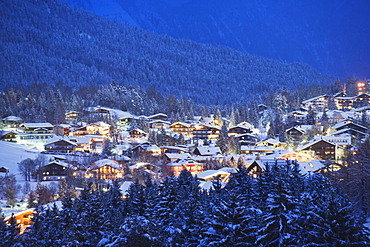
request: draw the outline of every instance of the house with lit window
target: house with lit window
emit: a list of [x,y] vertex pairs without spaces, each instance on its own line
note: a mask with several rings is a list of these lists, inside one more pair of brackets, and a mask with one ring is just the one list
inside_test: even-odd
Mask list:
[[222,153],[220,148],[216,146],[197,146],[193,152],[194,155],[199,156],[213,156]]
[[110,125],[100,121],[101,122],[97,122],[72,130],[69,132],[69,136],[83,137],[89,135],[95,135],[106,136],[110,136],[110,130],[111,126]]
[[167,121],[159,119],[156,119],[149,122],[149,128],[152,129],[166,129],[170,128],[171,124],[169,121]]
[[370,105],[370,94],[366,93],[361,93],[361,94],[354,96],[342,96],[334,97],[334,101],[337,107],[337,109],[341,110],[346,111]]
[[16,140],[18,133],[13,131],[4,131],[0,130],[0,140],[6,141],[9,142],[16,142]]
[[350,120],[344,120],[346,121],[342,121],[332,126],[332,130],[333,128],[335,131],[330,133],[331,135],[336,136],[346,134],[359,138],[361,138],[365,137],[365,136],[368,131],[367,127]]
[[2,121],[4,125],[6,125],[7,128],[15,128],[19,127],[20,123],[21,125],[22,119],[20,117],[14,116],[9,116],[4,118],[3,117]]
[[236,126],[230,127],[228,131],[228,135],[229,137],[234,136],[236,136],[244,134],[251,134],[252,132],[252,131],[250,126],[242,125],[238,125]]
[[17,134],[17,143],[20,144],[32,145],[37,146],[41,151],[43,148],[43,144],[47,143],[48,142],[50,138],[52,138],[54,134],[53,129],[53,125],[49,123],[24,123],[20,125],[21,130],[22,131]]
[[175,133],[181,134],[188,137],[192,137],[193,133],[193,129],[194,129],[192,125],[187,123],[179,122],[175,122],[169,127],[171,127],[171,131]]
[[46,151],[52,153],[72,153],[76,151],[76,147],[77,145],[76,143],[66,139],[59,139],[61,140],[56,140],[48,143],[44,145],[45,152]]
[[87,178],[93,177],[99,180],[102,179],[106,180],[108,179],[112,179],[123,178],[123,170],[121,165],[117,161],[108,159],[102,159],[104,160],[99,160],[93,163],[88,169],[86,173]]
[[271,146],[275,148],[285,148],[287,144],[284,142],[280,142],[279,140],[270,138],[259,142],[255,145],[260,146]]
[[331,98],[327,95],[322,95],[302,101],[301,106],[306,109],[310,109],[310,108],[315,111],[323,111],[328,108],[329,98]]
[[148,134],[144,131],[140,129],[136,128],[137,129],[133,129],[129,131],[129,134],[131,138],[145,138],[147,135]]
[[38,171],[39,176],[40,180],[45,181],[59,181],[67,177],[67,176],[72,174],[72,170],[68,164],[62,161],[58,160],[54,160],[49,163],[45,166],[41,167]]
[[203,164],[196,162],[192,159],[191,158],[187,158],[187,159],[178,160],[167,164],[168,169],[175,175],[173,176],[179,176],[182,170],[186,169],[194,176],[199,173],[202,172],[203,172]]
[[234,136],[234,138],[236,138],[242,146],[243,145],[255,145],[259,140],[258,136],[257,136],[253,134],[242,134],[240,135]]
[[158,113],[147,117],[148,119],[153,121],[154,120],[160,120],[167,121],[168,117],[169,116],[163,113]]
[[194,127],[192,137],[193,135],[193,139],[198,140],[200,139],[203,140],[207,139],[210,140],[214,139],[213,140],[218,138],[220,133],[221,133],[221,129],[222,128],[207,124],[195,124]]
[[316,159],[331,161],[338,162],[342,160],[344,156],[348,154],[350,152],[338,144],[337,144],[329,142],[329,141],[322,139],[315,139],[303,145],[299,147],[298,146],[298,151],[309,155]]

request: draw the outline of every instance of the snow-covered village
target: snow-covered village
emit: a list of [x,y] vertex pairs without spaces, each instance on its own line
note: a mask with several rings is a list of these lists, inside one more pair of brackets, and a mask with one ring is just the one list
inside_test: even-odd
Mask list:
[[[211,113],[206,107],[199,116],[191,114],[181,117],[160,112],[150,115],[138,115],[115,108],[96,106],[65,109],[62,118],[59,111],[53,111],[50,119],[58,119],[62,124],[43,122],[25,122],[20,116],[10,115],[3,118],[0,136],[0,190],[2,213],[14,229],[8,233],[20,232],[29,241],[55,241],[55,236],[63,231],[62,239],[68,243],[87,241],[100,246],[153,246],[159,243],[201,246],[217,242],[221,246],[232,246],[236,243],[266,243],[275,237],[284,244],[299,241],[299,246],[310,243],[347,242],[366,243],[366,230],[359,225],[367,223],[348,211],[351,205],[354,212],[367,212],[369,196],[367,190],[369,178],[368,173],[370,97],[359,85],[356,96],[348,96],[343,92],[332,95],[321,95],[302,101],[299,108],[288,112],[288,101],[284,94],[275,94],[272,107],[262,104],[257,105],[255,122],[242,121],[240,109],[232,108],[229,114],[223,115],[218,107]],[[34,227],[40,227],[42,235],[26,234]],[[168,100],[175,104],[181,104],[171,95]],[[274,231],[269,228],[279,225]],[[74,234],[81,234],[77,240]],[[10,92],[2,98],[10,97]]]
[[0,247],[310,247],[370,247],[370,51],[370,4],[368,0],[344,1],[266,0],[262,1],[198,0],[1,0],[0,9]]

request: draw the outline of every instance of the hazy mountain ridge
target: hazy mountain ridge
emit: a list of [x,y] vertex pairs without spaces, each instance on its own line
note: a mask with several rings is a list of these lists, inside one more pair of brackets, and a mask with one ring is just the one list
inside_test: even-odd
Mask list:
[[3,88],[10,86],[35,82],[46,82],[52,84],[59,82],[69,85],[107,84],[114,80],[120,83],[134,84],[146,87],[154,84],[158,90],[166,95],[171,93],[193,99],[196,103],[221,104],[245,101],[258,94],[275,90],[279,87],[296,88],[314,84],[323,85],[333,82],[333,78],[319,73],[310,67],[300,64],[290,64],[247,54],[225,47],[201,44],[184,40],[180,40],[135,28],[102,18],[54,0],[44,2],[31,0],[23,1],[18,0],[14,1],[6,0],[0,10],[1,27],[0,32],[0,46],[3,54],[0,58],[0,81]]
[[281,2],[271,1],[256,1],[218,0],[210,1],[204,0],[172,1],[158,0],[154,1],[148,0],[135,1],[119,0],[112,0],[104,1],[104,5],[99,0],[63,0],[73,5],[106,17],[159,33],[167,34],[173,37],[189,39],[199,42],[226,45],[250,53],[284,61],[309,64],[321,72],[343,77],[354,75],[361,77],[367,76],[370,54],[367,48],[370,36],[370,18],[367,13],[370,9],[370,2],[349,0],[350,1],[297,1],[291,0]]

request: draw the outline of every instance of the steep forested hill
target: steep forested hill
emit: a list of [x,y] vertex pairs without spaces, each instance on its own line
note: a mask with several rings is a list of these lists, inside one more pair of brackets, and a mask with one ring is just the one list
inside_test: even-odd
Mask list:
[[323,85],[333,82],[333,78],[319,73],[310,67],[297,63],[289,64],[244,53],[225,47],[196,43],[185,40],[176,39],[124,25],[72,7],[56,0],[39,1],[33,0],[4,0],[0,9],[0,82],[1,88],[36,82],[55,84],[59,82],[68,85],[78,86],[92,84],[107,84],[113,81],[147,87],[153,85],[166,96],[171,93],[193,99],[196,103],[221,104],[245,101],[258,94],[274,90],[279,87],[296,88],[314,84]]
[[172,37],[189,39],[198,42],[226,45],[239,50],[253,54],[279,60],[308,64],[321,72],[343,77],[354,75],[358,77],[368,76],[368,69],[370,62],[370,52],[368,48],[370,40],[370,17],[368,13],[370,9],[370,1],[366,0],[286,0],[282,1],[270,0],[249,0],[245,1],[235,0],[95,0],[63,0],[81,8],[108,18],[113,19],[155,32],[166,34]]

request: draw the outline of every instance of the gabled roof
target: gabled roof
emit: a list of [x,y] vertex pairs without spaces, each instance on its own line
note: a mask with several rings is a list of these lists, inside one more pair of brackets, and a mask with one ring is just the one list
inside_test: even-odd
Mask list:
[[132,131],[136,131],[142,134],[146,134],[146,132],[140,129],[137,128],[129,131],[131,134]]
[[199,146],[195,149],[198,150],[199,154],[203,156],[205,155],[207,156],[211,156],[221,152],[220,148],[215,146]]
[[95,162],[93,166],[89,167],[88,171],[89,170],[93,170],[98,169],[106,165],[116,169],[121,170],[122,168],[120,164],[117,161],[108,159],[103,159]]
[[48,166],[54,164],[59,165],[65,167],[67,167],[68,169],[69,165],[69,164],[65,162],[58,160],[54,160],[50,162],[45,166]]
[[347,125],[354,125],[363,129],[366,130],[367,128],[359,124],[355,123],[354,122],[349,120],[345,120],[345,121],[338,122],[338,123],[331,127],[334,129],[338,129],[343,127]]
[[305,162],[299,162],[301,169],[301,171],[306,173],[311,172],[315,172],[325,167],[325,162],[320,160],[311,160],[313,161]]
[[250,130],[251,128],[251,127],[244,125],[237,125],[229,128],[229,133],[232,129],[239,128],[247,130]]
[[269,139],[262,141],[258,142],[258,144],[261,143],[266,142],[273,145],[280,144],[280,143],[283,144],[285,143],[278,141],[280,140],[269,138]]
[[55,143],[61,142],[65,142],[71,145],[75,145],[73,146],[78,145],[74,142],[69,140],[63,139],[58,139],[60,140],[55,140],[48,143],[43,146],[45,146]]
[[188,149],[184,147],[172,146],[162,146],[159,148],[164,149],[168,149],[181,151],[186,152],[188,152]]
[[292,127],[288,129],[286,129],[286,132],[288,132],[294,129],[298,131],[303,134],[304,132],[305,134],[305,131],[299,127],[297,126],[293,127]]
[[91,142],[92,138],[90,137],[78,137],[72,136],[68,138],[70,139],[69,140],[72,142],[74,142],[80,144],[87,144]]
[[330,97],[327,95],[319,95],[321,96],[317,96],[306,100],[302,101],[302,104],[305,104],[318,99],[322,97],[326,97],[324,98]]
[[288,162],[286,160],[280,159],[257,159],[250,163],[249,163],[250,165],[254,163],[255,163],[264,170],[266,170],[266,166],[269,165],[271,165],[270,166],[275,164],[280,165],[284,165]]
[[366,133],[361,131],[359,131],[355,129],[347,128],[343,128],[345,129],[341,129],[330,133],[330,135],[335,136],[341,135],[345,133],[354,132],[355,132],[361,135],[366,135]]
[[191,126],[191,124],[186,123],[182,122],[178,122],[180,121],[176,122],[172,124],[171,125],[171,126],[173,129],[172,125],[173,126],[177,124],[183,125],[185,127],[190,128]]
[[315,139],[313,140],[312,140],[309,142],[297,148],[298,151],[300,151],[308,148],[320,142],[324,142],[332,146],[336,144],[334,144],[322,139]]

